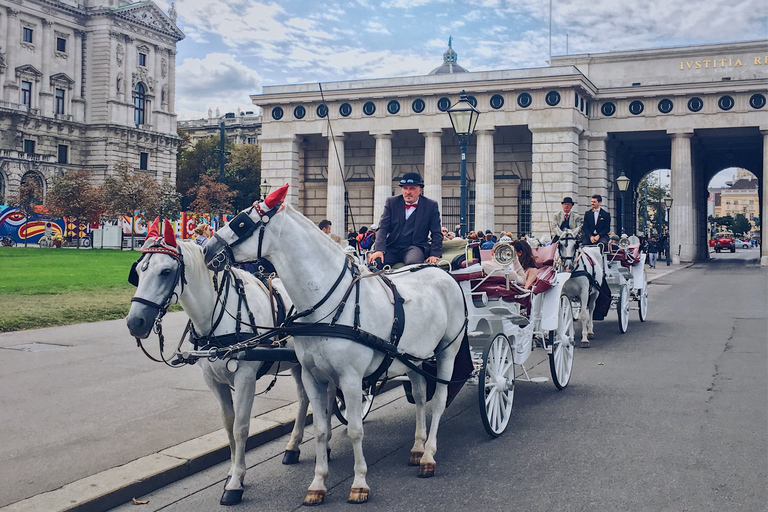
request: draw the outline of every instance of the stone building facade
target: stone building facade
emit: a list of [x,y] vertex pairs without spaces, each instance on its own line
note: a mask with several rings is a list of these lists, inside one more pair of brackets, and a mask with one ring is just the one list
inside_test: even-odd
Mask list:
[[257,144],[261,132],[262,118],[261,114],[252,111],[227,113],[222,116],[217,109],[215,114],[209,109],[207,118],[192,120],[178,120],[178,127],[189,134],[192,143],[211,137],[218,137],[220,133],[220,124],[224,121],[225,137],[237,145],[246,144]]
[[126,5],[114,0],[0,0],[0,195],[7,197],[14,194],[22,180],[35,179],[46,192],[53,177],[68,170],[85,168],[93,171],[95,181],[102,181],[119,161],[125,161],[161,180],[165,178],[175,181],[177,135],[174,108],[176,43],[184,37],[175,24],[176,15],[173,7],[167,16],[151,0]]
[[[550,67],[501,71],[440,73],[411,77],[352,81],[323,84],[268,86],[251,100],[265,111],[262,129],[262,174],[274,186],[290,183],[289,201],[314,220],[330,219],[337,234],[342,234],[353,218],[358,227],[378,220],[386,198],[397,191],[395,180],[405,172],[419,171],[425,179],[425,196],[442,200],[443,224],[451,226],[458,220],[459,146],[446,111],[465,89],[481,113],[467,156],[471,228],[541,236],[549,231],[549,220],[565,195],[575,198],[578,210],[586,210],[591,194],[601,194],[618,230],[623,216],[626,227],[635,226],[637,187],[644,175],[657,169],[672,169],[671,245],[676,262],[707,257],[706,224],[707,182],[726,167],[746,167],[761,181],[761,211],[768,211],[765,172],[768,149],[767,93],[768,41],[747,42],[553,57]],[[621,212],[616,178],[623,172],[632,180]],[[764,242],[763,257],[768,264],[768,249]]]

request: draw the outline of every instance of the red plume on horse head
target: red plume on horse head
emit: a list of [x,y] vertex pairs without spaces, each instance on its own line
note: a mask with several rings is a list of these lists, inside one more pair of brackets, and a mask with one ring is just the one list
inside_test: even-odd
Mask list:
[[276,190],[271,193],[265,198],[264,202],[269,209],[271,209],[280,204],[284,199],[286,197],[289,184],[286,183],[285,185]]
[[159,237],[159,216],[155,218],[155,219],[150,226],[147,231],[147,235],[145,239],[146,240],[152,238]]
[[168,219],[164,219],[164,225],[163,232],[164,242],[168,245],[172,247],[177,247],[175,231],[171,223]]

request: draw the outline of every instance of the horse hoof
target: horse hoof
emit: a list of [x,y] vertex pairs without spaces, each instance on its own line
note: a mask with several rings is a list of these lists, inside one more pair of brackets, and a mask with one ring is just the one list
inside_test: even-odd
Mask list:
[[297,464],[299,461],[300,454],[300,450],[290,451],[292,450],[287,450],[284,452],[284,456],[282,460],[282,464],[286,465],[290,465]]
[[412,466],[416,466],[420,465],[420,462],[423,455],[423,452],[415,452],[411,451],[408,465]]
[[589,341],[581,341],[580,347],[583,348],[590,348],[590,344]]
[[352,488],[347,501],[350,503],[358,504],[367,502],[369,495],[369,489],[365,488]]
[[424,463],[419,466],[418,478],[429,478],[434,476],[435,470],[435,463]]
[[326,492],[325,490],[308,490],[305,498],[302,505],[308,506],[312,506],[319,505],[323,503]]
[[238,504],[242,501],[242,498],[244,490],[243,489],[237,490],[226,490],[226,488],[220,500],[220,504],[224,506],[232,506]]

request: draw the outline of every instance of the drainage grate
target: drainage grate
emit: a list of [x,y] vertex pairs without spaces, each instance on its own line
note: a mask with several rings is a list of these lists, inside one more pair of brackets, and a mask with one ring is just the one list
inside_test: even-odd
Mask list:
[[59,350],[69,347],[65,345],[61,345],[33,342],[35,343],[31,343],[18,345],[7,347],[8,349],[17,350],[28,352],[41,352]]

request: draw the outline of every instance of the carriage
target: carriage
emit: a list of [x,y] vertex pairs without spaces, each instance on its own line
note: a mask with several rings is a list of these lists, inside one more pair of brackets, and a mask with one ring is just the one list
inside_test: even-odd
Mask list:
[[[606,281],[611,293],[611,307],[616,309],[620,333],[624,333],[628,330],[629,312],[633,309],[638,310],[640,322],[644,322],[647,318],[648,304],[647,279],[645,272],[645,261],[646,255],[640,251],[640,240],[634,236],[628,237],[623,234],[618,246],[603,254],[603,266]],[[631,306],[631,302],[637,305]]]
[[[516,285],[508,270],[516,255],[514,249],[510,244],[499,241],[492,252],[493,261],[497,264],[495,270],[484,272],[474,246],[462,240],[444,242],[444,257],[456,247],[463,248],[467,256],[452,259],[458,268],[450,270],[452,275],[459,283],[466,298],[468,317],[468,333],[473,362],[478,379],[478,400],[482,422],[489,435],[496,437],[504,432],[510,420],[515,388],[515,365],[520,366],[525,380],[533,382],[547,382],[547,377],[529,377],[525,364],[535,347],[539,347],[548,354],[552,379],[557,389],[563,389],[570,381],[574,352],[574,319],[570,300],[560,294],[564,282],[569,278],[569,274],[555,271],[553,265],[556,246],[552,246],[533,249],[539,267],[537,273],[538,280],[530,291]],[[462,260],[472,264],[461,265]]]

